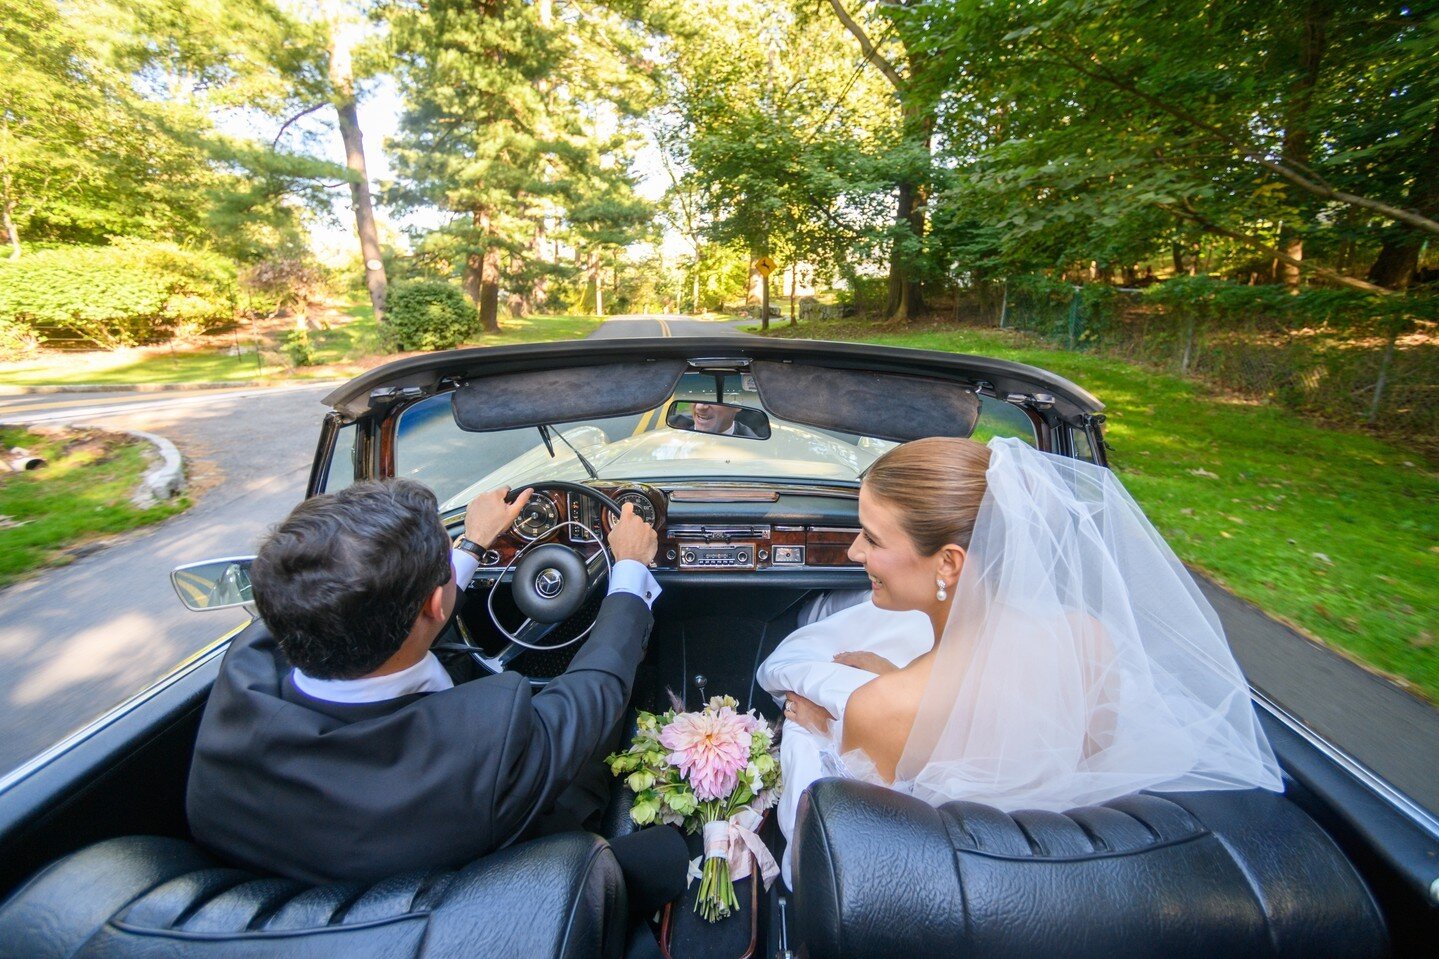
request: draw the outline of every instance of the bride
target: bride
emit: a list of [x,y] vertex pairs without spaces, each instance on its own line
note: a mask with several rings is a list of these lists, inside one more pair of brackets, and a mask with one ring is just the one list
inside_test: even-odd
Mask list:
[[[786,782],[777,817],[789,838],[802,791],[817,777],[836,775],[877,781],[936,804],[962,798],[1006,809],[1066,810],[1135,792],[1282,787],[1276,761],[1251,708],[1248,690],[1213,611],[1180,563],[1109,469],[1038,451],[1016,439],[998,438],[985,445],[965,439],[933,438],[902,444],[879,458],[866,474],[859,495],[860,533],[848,552],[869,574],[873,592],[863,601],[804,626],[785,639],[759,669],[758,682],[785,704],[781,760]],[[788,849],[783,870],[792,886]]]

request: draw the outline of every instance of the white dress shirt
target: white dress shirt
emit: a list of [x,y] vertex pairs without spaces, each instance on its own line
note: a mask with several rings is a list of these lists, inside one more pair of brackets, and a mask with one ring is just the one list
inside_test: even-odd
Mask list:
[[[304,695],[329,702],[351,704],[378,702],[416,693],[442,691],[453,687],[453,681],[433,653],[427,652],[424,658],[412,666],[398,672],[380,676],[343,680],[325,680],[308,677],[297,668],[291,673],[294,684]],[[616,561],[611,571],[608,593],[627,592],[639,596],[649,607],[662,590],[647,567],[635,560]],[[452,562],[457,588],[466,589],[478,568],[478,560],[467,551],[452,550]]]

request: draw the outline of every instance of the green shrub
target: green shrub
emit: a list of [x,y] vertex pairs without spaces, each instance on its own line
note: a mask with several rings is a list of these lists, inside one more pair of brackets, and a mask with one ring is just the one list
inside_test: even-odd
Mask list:
[[461,290],[446,281],[416,280],[393,285],[388,289],[386,327],[389,345],[400,350],[437,350],[454,348],[478,331],[478,313]]
[[81,246],[61,247],[30,253],[17,260],[0,262],[0,320],[32,331],[67,330],[106,348],[162,340],[182,324],[204,328],[233,318],[235,265],[216,253],[186,249],[173,244],[125,238],[103,247]]
[[308,330],[304,329],[289,330],[284,336],[282,349],[296,367],[313,366],[316,359],[316,351],[310,339]]
[[36,350],[45,339],[25,325],[0,317],[0,361],[11,361],[23,359],[36,351]]

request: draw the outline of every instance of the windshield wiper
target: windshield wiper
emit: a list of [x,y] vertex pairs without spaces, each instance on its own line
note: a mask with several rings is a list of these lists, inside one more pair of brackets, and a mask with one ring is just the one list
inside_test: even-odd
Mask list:
[[600,479],[599,474],[593,466],[573,444],[561,433],[546,425],[539,425],[538,429],[551,458],[555,457],[552,436],[557,436],[575,455],[592,479]]

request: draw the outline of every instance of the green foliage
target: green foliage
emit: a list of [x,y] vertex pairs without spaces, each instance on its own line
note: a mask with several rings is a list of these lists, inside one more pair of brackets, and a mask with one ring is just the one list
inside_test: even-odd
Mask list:
[[307,329],[297,329],[288,331],[283,338],[282,349],[295,367],[302,367],[314,365],[316,361],[316,351]]
[[217,128],[221,120],[244,114],[248,121],[294,115],[298,105],[324,99],[326,84],[317,29],[290,16],[273,0],[236,0],[222,4],[201,0],[94,0],[79,4],[45,0],[0,0],[0,169],[0,201],[15,226],[4,239],[22,252],[30,244],[100,245],[114,235],[210,246],[236,259],[253,260],[278,247],[303,240],[302,205],[330,206],[319,179],[344,176],[342,167],[264,143],[223,136]]
[[31,329],[28,325],[0,316],[0,361],[13,361],[23,359],[33,354],[44,341],[44,337]]
[[392,285],[388,291],[386,334],[394,348],[401,350],[442,350],[456,347],[478,331],[478,316],[474,307],[457,287],[447,282],[418,280]]
[[173,243],[126,239],[104,247],[59,247],[26,255],[18,260],[0,261],[0,320],[35,330],[54,329],[70,331],[105,348],[155,341],[174,332],[179,327],[203,328],[229,321],[234,315],[234,265],[217,254],[183,248]]
[[495,306],[502,283],[531,311],[544,302],[548,282],[578,273],[574,264],[556,262],[554,238],[584,251],[581,268],[598,291],[602,266],[613,250],[641,238],[653,212],[635,193],[630,159],[638,143],[632,119],[652,98],[652,81],[643,61],[655,8],[616,0],[591,4],[472,3],[467,0],[436,0],[424,5],[395,3],[385,7],[395,74],[405,102],[399,133],[390,146],[398,178],[389,200],[402,209],[433,208],[451,215],[437,241],[454,273],[464,271],[467,289],[475,289],[486,328],[497,326]]

